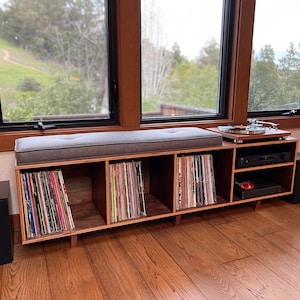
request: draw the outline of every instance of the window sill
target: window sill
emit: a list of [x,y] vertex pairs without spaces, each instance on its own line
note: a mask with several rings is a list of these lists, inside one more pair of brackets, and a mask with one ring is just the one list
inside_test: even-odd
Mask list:
[[[233,124],[233,120],[225,119],[223,120],[204,121],[184,122],[154,123],[148,124],[143,124],[138,128],[127,128],[119,126],[86,127],[77,128],[59,129],[51,129],[43,131],[41,130],[12,131],[0,132],[0,152],[9,151],[13,151],[14,149],[15,140],[22,137],[37,136],[45,135],[68,134],[91,132],[108,131],[124,130],[133,129],[131,130],[140,129],[147,129],[160,128],[190,126],[194,126],[204,128],[211,127],[215,127],[219,125],[224,125]],[[300,128],[300,116],[296,116],[274,117],[269,117],[263,118],[263,120],[278,123],[280,129],[295,129]]]
[[19,138],[25,137],[36,136],[49,135],[66,134],[70,134],[90,132],[107,131],[112,131],[121,130],[123,129],[118,126],[104,126],[100,127],[83,127],[79,128],[57,129],[51,129],[43,131],[41,130],[35,130],[13,131],[8,131],[0,132],[0,152],[8,151],[12,151],[14,150],[15,140]]

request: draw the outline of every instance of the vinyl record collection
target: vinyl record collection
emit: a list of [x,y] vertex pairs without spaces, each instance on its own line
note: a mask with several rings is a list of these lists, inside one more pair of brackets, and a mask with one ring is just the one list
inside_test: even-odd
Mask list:
[[215,182],[213,160],[213,156],[210,154],[204,154],[200,155],[187,155],[178,157],[178,181],[177,206],[177,210],[188,208],[197,207],[215,204],[217,200]]
[[109,165],[110,171],[110,203],[111,221],[112,223],[146,216],[146,209],[145,200],[144,185],[142,169],[142,161],[127,161],[125,162],[119,162],[113,163]]
[[21,172],[22,182],[21,188],[23,200],[23,205],[27,238],[38,237],[47,234],[73,230],[75,227],[69,202],[62,173],[62,170],[51,170],[28,172]]

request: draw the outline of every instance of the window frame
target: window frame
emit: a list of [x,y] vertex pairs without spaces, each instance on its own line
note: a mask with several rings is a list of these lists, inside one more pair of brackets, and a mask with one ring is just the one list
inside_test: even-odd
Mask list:
[[[269,110],[253,111],[249,111],[247,106],[247,114],[248,118],[255,118],[272,120],[276,120],[277,119],[281,121],[277,122],[274,123],[283,123],[285,127],[295,127],[289,124],[293,123],[288,120],[290,117],[294,117],[294,118],[296,122],[295,123],[297,127],[300,126],[300,122],[298,122],[298,117],[300,120],[300,110],[298,109],[279,109]],[[254,34],[254,29],[255,23],[254,25],[255,20],[253,20],[253,31],[252,38]],[[251,74],[249,74],[249,87],[250,85],[250,80]],[[252,61],[251,60],[250,62],[250,67],[251,69],[251,65]],[[252,47],[251,46],[251,51],[253,51]],[[248,106],[248,101],[247,104]],[[252,60],[252,56],[251,59]]]
[[58,118],[52,120],[52,116],[49,116],[49,119],[45,118],[45,120],[40,121],[36,120],[32,121],[12,122],[5,123],[3,119],[1,103],[0,104],[0,132],[10,131],[31,130],[41,130],[43,131],[49,129],[69,129],[83,127],[108,126],[114,125],[118,123],[117,88],[117,54],[116,50],[117,48],[116,43],[117,39],[116,24],[117,13],[116,15],[116,0],[105,0],[106,9],[107,45],[107,55],[108,53],[107,62],[108,60],[107,67],[109,103],[109,110],[107,118],[97,118],[96,115],[92,118],[88,115],[81,114],[76,118],[71,115],[67,115],[63,120]]
[[[233,35],[234,33],[232,29],[234,25],[234,14],[235,6],[233,0],[223,0],[223,6],[221,26],[222,26],[220,42],[220,46],[218,78],[218,105],[216,114],[206,115],[195,115],[197,114],[189,115],[168,116],[164,116],[144,117],[142,110],[142,90],[140,94],[141,107],[140,116],[140,120],[141,124],[183,122],[195,121],[199,121],[220,120],[226,118],[228,114],[228,107],[229,81],[231,64],[230,63],[231,59],[232,45]],[[140,73],[142,77],[142,63],[141,61]],[[141,10],[140,12],[140,20],[141,18]],[[140,38],[141,41],[141,35]]]
[[[117,77],[118,89],[117,87],[118,99],[117,103],[118,111],[118,123],[110,126],[98,126],[55,129],[42,131],[42,130],[5,131],[0,133],[0,151],[13,151],[15,139],[28,136],[35,136],[51,134],[67,134],[89,132],[123,130],[157,128],[161,128],[181,126],[195,126],[203,128],[229,124],[242,124],[246,122],[248,117],[247,113],[248,101],[248,88],[250,73],[250,66],[252,46],[252,36],[255,4],[255,0],[234,0],[233,16],[234,28],[232,42],[232,50],[230,62],[230,74],[228,82],[229,88],[227,112],[227,116],[223,119],[217,120],[202,120],[181,122],[141,124],[140,119],[140,46],[139,38],[140,34],[139,24],[140,0],[114,0],[116,3],[116,27]],[[263,119],[280,124],[280,128],[284,129],[293,128],[300,128],[300,116],[282,116],[278,117],[269,117]]]

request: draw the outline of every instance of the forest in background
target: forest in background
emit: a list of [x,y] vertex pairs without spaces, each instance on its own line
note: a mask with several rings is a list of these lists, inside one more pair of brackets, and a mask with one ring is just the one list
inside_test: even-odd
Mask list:
[[[159,105],[159,103],[168,102],[174,104],[196,107],[200,109],[217,109],[218,101],[219,66],[220,46],[216,41],[210,40],[199,52],[199,56],[193,60],[189,60],[185,56],[181,55],[179,46],[175,44],[171,53],[166,50],[152,47],[147,48],[153,49],[153,53],[147,56],[158,56],[165,57],[169,56],[165,63],[166,65],[159,68],[166,71],[161,80],[156,83],[158,87],[150,89],[144,97],[145,101],[149,106]],[[271,45],[265,45],[257,54],[253,50],[252,57],[248,104],[248,111],[252,112],[259,111],[289,110],[300,108],[300,43],[297,48],[292,42],[287,47],[285,54],[280,58],[276,57],[275,52]],[[151,68],[155,68],[155,64],[148,61],[146,71],[144,72],[155,73]],[[143,80],[143,84],[147,85],[149,76],[144,76]]]
[[[218,39],[222,40],[221,37],[207,39],[206,44],[202,46],[197,57],[193,58],[188,58],[181,53],[180,45],[175,42],[171,50],[162,46],[169,32],[164,32],[160,9],[159,0],[142,0],[142,41],[142,88],[143,112],[150,110],[159,110],[159,104],[166,103],[197,108],[195,111],[201,111],[205,114],[210,111],[218,112],[218,103],[220,75],[220,54],[220,44]],[[279,57],[272,45],[267,44],[262,48],[252,52],[251,76],[249,89],[248,110],[252,111],[293,109],[299,107],[300,95],[300,42],[297,46],[292,43],[286,45],[286,52]],[[190,36],[196,44],[197,36]],[[179,20],[178,24],[186,25]],[[209,28],[206,36],[210,34]]]
[[[91,0],[80,1],[66,0],[10,0],[0,11],[0,24],[1,52],[3,57],[11,45],[23,51],[23,56],[17,58],[20,64],[30,64],[32,68],[39,70],[39,75],[30,76],[30,72],[23,72],[14,64],[10,64],[11,72],[6,68],[6,79],[0,83],[3,113],[9,121],[28,121],[37,116],[108,113],[108,98],[106,20],[104,0],[95,1]],[[218,101],[219,67],[220,45],[215,39],[209,39],[199,51],[199,55],[193,59],[185,57],[181,52],[180,46],[176,42],[170,50],[154,43],[148,36],[142,36],[142,104],[143,112],[159,111],[162,103],[217,111]],[[267,45],[257,53],[253,52],[249,96],[249,111],[292,109],[299,107],[300,93],[300,46],[291,43],[287,48],[286,54],[278,59],[271,45]],[[18,78],[18,83],[8,80],[10,76],[14,79]],[[143,28],[152,24],[142,24]]]
[[257,111],[288,110],[300,108],[300,42],[297,46],[292,43],[290,43],[287,47],[286,53],[280,58],[276,58],[275,52],[271,45],[265,45],[257,55],[253,52],[252,59],[250,84],[249,93],[249,100],[248,111]]
[[[32,120],[34,116],[80,114],[98,113],[107,110],[107,58],[106,35],[106,24],[104,0],[97,1],[89,0],[82,1],[62,0],[9,0],[0,11],[0,38],[30,54],[38,61],[42,62],[38,68],[50,77],[46,81],[24,75],[17,85],[1,84],[1,95],[4,114],[10,121],[21,121]],[[26,65],[26,57],[18,59]],[[11,64],[12,68],[16,68],[16,64]]]

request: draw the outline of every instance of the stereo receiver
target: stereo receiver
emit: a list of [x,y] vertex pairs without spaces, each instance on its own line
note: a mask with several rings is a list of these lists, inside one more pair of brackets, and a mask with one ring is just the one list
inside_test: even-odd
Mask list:
[[250,154],[245,155],[241,154],[237,156],[237,168],[244,168],[263,165],[270,164],[287,162],[290,161],[291,157],[291,152],[287,151],[280,151],[282,152],[266,153],[257,153],[252,155]]

